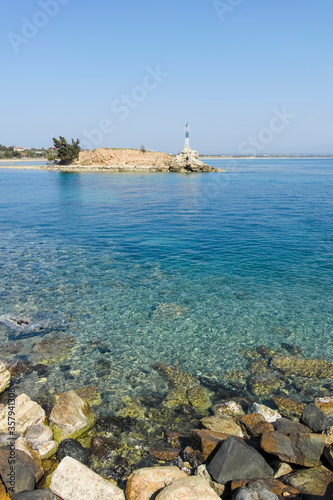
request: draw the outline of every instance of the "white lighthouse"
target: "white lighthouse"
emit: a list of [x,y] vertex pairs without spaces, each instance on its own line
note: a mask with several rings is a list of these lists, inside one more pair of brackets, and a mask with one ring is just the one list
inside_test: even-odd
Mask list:
[[189,126],[188,121],[185,128],[185,147],[190,147],[189,136],[190,129]]

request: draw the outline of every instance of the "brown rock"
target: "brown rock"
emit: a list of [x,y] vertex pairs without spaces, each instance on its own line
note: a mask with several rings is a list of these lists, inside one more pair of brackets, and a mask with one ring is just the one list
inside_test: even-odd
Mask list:
[[333,396],[329,397],[315,398],[314,402],[316,406],[318,406],[326,415],[330,417],[333,416]]
[[92,450],[95,455],[100,457],[105,456],[113,456],[113,451],[119,448],[120,448],[120,444],[116,441],[110,438],[108,438],[104,436],[94,436],[91,442],[91,446],[90,446]]
[[200,477],[196,476],[192,476],[185,479],[174,482],[170,485],[165,488],[156,496],[156,500],[217,500],[220,498],[210,486],[209,483]]
[[319,465],[321,456],[324,450],[325,440],[324,436],[317,434],[309,434],[299,433],[289,436],[277,432],[262,434],[261,443],[262,449],[268,453],[278,456],[281,460],[309,467],[314,467]]
[[288,398],[280,397],[274,397],[273,400],[277,407],[280,413],[284,416],[288,418],[300,418],[306,405]]
[[266,421],[262,415],[253,413],[242,416],[239,421],[245,431],[252,437],[257,437],[265,433],[274,432],[274,428],[272,424]]
[[320,378],[333,378],[333,363],[328,362],[324,360],[318,359],[305,359],[299,358],[292,356],[276,356],[271,360],[270,368],[278,370],[288,376],[293,375],[297,375],[311,378],[315,377]]
[[213,431],[240,437],[243,437],[243,433],[241,428],[229,417],[222,417],[214,415],[215,416],[204,417],[201,421],[202,425],[207,429],[213,430]]
[[188,439],[188,437],[182,433],[178,431],[174,431],[169,429],[165,432],[166,439],[168,444],[170,444],[172,447],[181,449],[183,445]]
[[187,475],[177,467],[155,467],[153,468],[145,468],[134,471],[130,476],[127,482],[125,491],[127,500],[150,500],[152,496],[161,489],[171,484],[176,481],[187,478]]
[[275,471],[274,478],[277,479],[290,473],[294,470],[292,468],[289,464],[282,462],[278,462],[275,467]]
[[194,450],[191,446],[187,446],[184,450],[182,454],[183,459],[191,465],[191,467],[196,468],[205,462],[205,458],[202,452],[198,450]]
[[244,487],[248,484],[249,480],[247,479],[237,479],[232,481],[230,487],[232,492],[240,488]]
[[158,460],[166,461],[170,461],[174,459],[179,456],[179,451],[178,449],[170,448],[162,448],[160,449],[151,450],[150,449],[149,454],[154,457]]
[[229,437],[229,435],[224,433],[219,433],[211,430],[203,429],[191,429],[189,436],[190,443],[193,448],[200,450],[203,454],[206,460],[209,456],[215,449],[218,445]]
[[258,486],[262,487],[265,486],[269,490],[276,495],[280,497],[287,497],[289,498],[299,494],[298,490],[289,485],[285,485],[285,484],[276,479],[263,479],[259,481],[251,481],[246,485],[252,487]]
[[325,495],[327,488],[333,481],[333,472],[323,466],[319,466],[314,468],[308,469],[304,469],[296,471],[289,475],[284,478],[284,482],[289,485],[295,488],[302,494],[310,494],[314,495],[321,496]]
[[5,486],[0,477],[0,500],[10,500],[10,496],[8,494]]

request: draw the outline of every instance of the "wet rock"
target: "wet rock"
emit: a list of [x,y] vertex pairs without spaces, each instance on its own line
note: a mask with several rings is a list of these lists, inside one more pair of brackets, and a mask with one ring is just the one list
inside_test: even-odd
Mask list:
[[246,444],[236,437],[230,436],[222,445],[217,452],[207,467],[208,472],[210,473],[214,480],[222,484],[235,479],[252,479],[273,478],[274,472],[259,452]]
[[[15,429],[19,434],[23,435],[31,426],[44,423],[46,417],[45,412],[42,407],[35,402],[31,400],[26,394],[21,394],[15,398]],[[8,412],[10,411],[7,404],[4,412],[3,417],[0,421],[0,432],[8,433]]]
[[196,468],[203,464],[205,460],[205,458],[202,452],[198,450],[194,450],[192,447],[188,446],[181,452],[181,455],[183,459],[183,461],[189,463],[192,468]]
[[279,389],[282,384],[282,380],[278,378],[273,376],[269,372],[265,373],[259,374],[249,379],[248,383],[250,391],[257,396],[264,396],[271,395]]
[[187,392],[186,388],[182,387],[174,387],[169,390],[163,402],[163,405],[172,408],[180,407],[189,405],[189,401],[187,396]]
[[[20,475],[20,471],[29,471],[29,478],[32,474],[34,478],[34,483],[38,483],[43,476],[43,471],[35,462],[31,457],[24,452],[16,449],[15,452],[15,468],[17,465],[16,472],[16,476]],[[5,481],[10,481],[10,477],[7,474],[8,470],[6,469],[10,466],[9,461],[12,457],[13,451],[8,447],[0,447],[0,474],[6,484],[7,488],[11,485]]]
[[310,494],[320,496],[324,496],[326,492],[328,486],[333,480],[333,472],[323,466],[319,466],[314,468],[298,470],[287,476],[283,480],[285,483],[295,488],[302,494]]
[[265,433],[272,432],[275,430],[272,424],[266,421],[262,414],[256,413],[251,413],[240,417],[239,422],[247,434],[252,437],[257,437]]
[[153,449],[149,451],[149,454],[156,458],[157,460],[166,461],[171,461],[176,458],[177,458],[179,454],[179,450],[171,448],[161,448],[159,449]]
[[239,417],[245,414],[245,413],[242,407],[238,402],[234,401],[228,401],[226,402],[222,402],[214,405],[212,408],[213,413],[217,416],[234,417]]
[[274,397],[273,400],[277,407],[280,413],[284,416],[288,418],[295,418],[299,419],[306,405],[303,403],[298,402],[288,398],[282,397]]
[[117,415],[118,416],[113,415],[109,415],[109,416],[102,418],[97,419],[96,424],[96,428],[99,432],[110,433],[115,434],[113,435],[118,436],[124,432],[129,432],[136,424],[136,419],[132,418],[128,416],[124,417]]
[[54,336],[48,339],[43,339],[40,343],[35,343],[32,347],[32,352],[37,358],[38,362],[47,365],[55,362],[59,362],[70,357],[73,348],[75,344],[74,338],[69,336],[57,337],[59,336]]
[[127,482],[125,491],[127,500],[150,500],[153,495],[158,491],[176,481],[187,478],[185,472],[181,471],[176,467],[155,467],[153,468],[140,469],[133,472],[130,476]]
[[264,417],[266,421],[272,423],[276,422],[277,419],[281,418],[281,416],[277,411],[270,408],[264,405],[256,403],[254,403],[250,409],[250,412],[254,413],[258,413],[260,414]]
[[270,360],[276,356],[277,352],[277,351],[270,349],[265,346],[258,346],[256,349],[257,352],[265,359]]
[[156,500],[215,500],[220,498],[210,486],[209,483],[200,477],[196,476],[192,476],[182,480],[177,481],[166,487],[156,496]]
[[82,399],[88,403],[90,407],[101,405],[102,401],[100,393],[97,390],[95,386],[91,385],[90,386],[86,386],[76,389],[75,390],[76,394]]
[[12,500],[56,500],[57,498],[50,489],[44,488],[32,491],[24,491],[24,492],[12,495]]
[[262,359],[256,359],[250,361],[247,367],[248,370],[251,375],[262,374],[262,373],[267,371],[268,367],[268,363],[266,360]]
[[0,393],[1,393],[6,389],[8,388],[10,384],[11,376],[10,372],[7,368],[7,365],[2,361],[0,361]]
[[138,462],[134,464],[133,469],[136,470],[140,469],[151,468],[158,464],[158,460],[155,457],[148,455],[139,460]]
[[210,455],[217,447],[219,445],[229,437],[229,434],[220,433],[213,431],[205,429],[192,429],[189,434],[189,440],[192,447],[202,452],[206,461]]
[[187,397],[190,404],[193,407],[199,411],[204,411],[211,407],[211,402],[208,391],[203,386],[199,385],[187,389]]
[[290,353],[291,355],[300,357],[301,355],[302,357],[302,349],[298,346],[294,346],[296,345],[286,343],[282,343],[281,346],[284,349]]
[[62,394],[56,402],[50,414],[50,419],[51,427],[54,433],[55,440],[59,442],[67,438],[72,438],[74,439],[80,436],[94,425],[95,421],[95,415],[88,404],[73,391],[69,391]]
[[332,417],[333,415],[333,397],[331,396],[327,397],[315,398],[314,403],[317,406],[327,415],[325,416]]
[[315,432],[321,432],[326,430],[330,425],[330,420],[323,411],[319,408],[313,403],[309,403],[304,409],[301,418],[302,422]]
[[293,470],[289,463],[282,462],[278,462],[275,467],[274,470],[275,471],[274,478],[278,479],[279,478],[286,475],[291,473]]
[[94,437],[91,442],[91,449],[93,453],[97,456],[101,457],[106,456],[110,456],[110,457],[114,456],[114,450],[118,449],[120,448],[120,444],[116,441],[110,438],[109,438],[102,436],[97,436],[99,437]]
[[230,417],[210,416],[211,417],[206,417],[201,420],[202,425],[207,429],[213,430],[213,431],[217,432],[236,436],[243,437],[243,432],[239,425],[233,421]]
[[312,377],[323,378],[333,378],[333,363],[328,362],[324,360],[318,359],[305,359],[299,358],[292,356],[275,356],[270,363],[270,367],[273,369],[278,370],[288,376],[295,375],[299,375],[303,377],[314,378]]
[[278,456],[280,460],[308,467],[314,467],[319,465],[321,456],[323,452],[325,443],[325,439],[322,435],[314,434],[301,434],[297,433],[290,436],[276,432],[271,432],[262,435],[261,442],[261,448],[266,452]]
[[227,372],[225,375],[226,380],[234,387],[237,389],[241,390],[245,390],[247,385],[247,380],[249,375],[248,372],[247,372],[243,370],[235,369]]
[[211,476],[208,472],[206,467],[207,466],[203,464],[196,468],[195,474],[203,479],[208,482],[210,486],[215,492],[219,497],[221,497],[225,490],[225,486],[213,480]]
[[187,436],[181,432],[169,429],[165,431],[165,435],[168,445],[169,443],[172,447],[182,449],[180,448],[185,447],[188,442],[188,436]]
[[26,491],[34,490],[35,486],[35,478],[33,472],[20,461],[15,461],[14,471],[14,475],[10,475],[13,474],[13,470],[11,470],[11,467],[8,463],[7,466],[1,473],[5,485],[8,491],[18,493]]
[[24,338],[28,338],[38,336],[43,336],[49,333],[58,331],[63,331],[65,327],[65,323],[52,318],[42,319],[37,318],[34,320],[29,317],[25,316],[20,317],[8,315],[0,316],[0,322],[6,325],[9,330],[9,334],[8,336],[10,340],[16,340]]
[[141,404],[141,402],[139,398],[131,398],[130,396],[126,396],[122,398],[124,405],[125,405],[123,409],[118,412],[118,415],[124,418],[128,417],[138,419],[144,419],[146,416],[146,411],[145,407]]
[[56,455],[58,461],[60,461],[67,456],[72,458],[86,465],[89,465],[91,460],[92,451],[88,448],[84,448],[79,442],[72,439],[64,439],[59,445]]
[[60,497],[63,500],[78,500],[87,499],[110,500],[126,500],[123,491],[109,481],[103,478],[78,461],[72,458],[67,456],[61,462],[55,471],[53,472],[50,487],[53,493]]

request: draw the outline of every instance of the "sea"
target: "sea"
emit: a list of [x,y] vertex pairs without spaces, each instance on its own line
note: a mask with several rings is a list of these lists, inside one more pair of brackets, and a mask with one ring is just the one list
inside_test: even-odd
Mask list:
[[233,370],[246,370],[245,351],[263,345],[278,352],[282,345],[296,346],[304,357],[333,361],[333,289],[333,159],[328,159],[206,160],[226,172],[198,174],[161,173],[67,173],[39,170],[0,169],[0,359],[24,366],[24,377],[17,376],[17,390],[35,398],[47,398],[58,392],[88,385],[97,387],[107,411],[118,412],[123,406],[124,397],[136,398],[148,393],[163,394],[167,386],[155,367],[159,362],[189,373],[203,383],[228,386],[226,375]]

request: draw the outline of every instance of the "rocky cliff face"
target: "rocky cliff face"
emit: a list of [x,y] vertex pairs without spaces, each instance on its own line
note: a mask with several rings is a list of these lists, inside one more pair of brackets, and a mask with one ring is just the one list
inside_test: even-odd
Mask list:
[[216,169],[205,164],[199,160],[199,155],[197,151],[193,150],[188,146],[185,146],[182,152],[176,156],[171,166],[170,167],[170,171],[175,172],[211,172],[216,171]]

